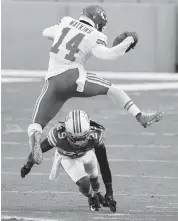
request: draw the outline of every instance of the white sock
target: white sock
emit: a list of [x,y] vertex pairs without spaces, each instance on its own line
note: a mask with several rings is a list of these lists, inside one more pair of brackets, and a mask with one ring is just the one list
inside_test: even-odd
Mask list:
[[121,89],[120,89],[114,85],[112,84],[108,91],[107,95],[110,96],[115,103],[119,103],[121,107],[125,109],[131,114],[134,116],[135,116],[142,111],[140,111],[140,110],[134,103],[126,93]]
[[30,124],[28,128],[28,135],[29,137],[36,131],[40,132],[42,135],[42,129],[41,125],[37,123],[32,123],[34,124]]

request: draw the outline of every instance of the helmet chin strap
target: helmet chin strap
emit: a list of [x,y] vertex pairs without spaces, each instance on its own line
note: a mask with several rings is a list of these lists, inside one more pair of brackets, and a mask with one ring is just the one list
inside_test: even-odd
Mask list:
[[82,21],[80,20],[84,21],[88,23],[93,27],[95,27],[95,26],[94,22],[90,19],[84,16],[80,16],[79,21]]

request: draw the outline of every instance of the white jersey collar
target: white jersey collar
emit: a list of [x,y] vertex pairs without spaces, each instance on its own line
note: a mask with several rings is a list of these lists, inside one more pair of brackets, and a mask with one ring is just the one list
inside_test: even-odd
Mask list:
[[90,19],[84,16],[80,16],[79,21],[83,20],[84,21],[88,23],[93,27],[95,27],[95,26],[94,22]]

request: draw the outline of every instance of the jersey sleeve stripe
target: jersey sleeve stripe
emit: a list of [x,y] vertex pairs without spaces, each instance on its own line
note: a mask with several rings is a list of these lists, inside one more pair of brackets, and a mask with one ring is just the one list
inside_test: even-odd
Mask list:
[[48,138],[48,142],[51,144],[49,145],[56,146],[55,143],[54,143],[50,133],[49,133],[47,137]]
[[50,138],[48,140],[53,144],[51,145],[56,146],[57,141],[54,136],[54,129],[56,128],[52,128],[49,132],[48,137]]
[[99,138],[99,145],[103,144],[103,140],[102,133]]
[[54,134],[55,134],[54,131],[55,130],[57,129],[55,128],[53,128],[52,135],[54,142],[57,143],[57,141]]

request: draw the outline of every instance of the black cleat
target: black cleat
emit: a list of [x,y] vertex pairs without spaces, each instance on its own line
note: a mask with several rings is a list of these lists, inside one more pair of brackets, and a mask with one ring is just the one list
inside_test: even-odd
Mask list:
[[21,169],[21,177],[24,178],[25,178],[25,177],[31,170],[31,168],[26,166],[25,164]]
[[88,199],[88,200],[90,211],[99,211],[101,208],[99,201],[99,199],[97,195],[98,194],[94,194],[94,196],[89,198]]

